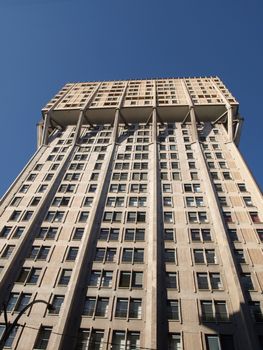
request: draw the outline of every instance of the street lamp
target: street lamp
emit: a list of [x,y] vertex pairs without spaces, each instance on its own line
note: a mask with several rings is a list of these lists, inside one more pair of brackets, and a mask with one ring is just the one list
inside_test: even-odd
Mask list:
[[39,300],[36,299],[25,306],[19,313],[15,319],[12,323],[9,322],[7,318],[7,313],[6,306],[7,305],[3,304],[4,317],[5,323],[5,330],[0,341],[0,350],[2,350],[4,347],[5,343],[13,329],[16,327],[20,318],[25,312],[25,311],[29,308],[34,304],[39,303],[43,303],[47,305],[48,310],[54,310],[54,308],[51,304],[44,300],[39,299]]

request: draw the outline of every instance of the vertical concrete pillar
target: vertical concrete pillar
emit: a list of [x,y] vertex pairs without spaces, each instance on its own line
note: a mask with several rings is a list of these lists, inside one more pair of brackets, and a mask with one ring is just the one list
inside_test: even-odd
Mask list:
[[152,136],[151,134],[152,141],[150,154],[151,162],[149,162],[150,166],[149,173],[150,178],[149,181],[151,192],[149,198],[151,210],[149,213],[148,250],[147,272],[146,285],[147,291],[146,302],[147,304],[145,310],[146,320],[145,333],[146,335],[144,347],[146,348],[157,349],[157,287],[157,246],[158,224],[158,161],[157,128],[157,114],[156,109],[154,106],[152,116]]

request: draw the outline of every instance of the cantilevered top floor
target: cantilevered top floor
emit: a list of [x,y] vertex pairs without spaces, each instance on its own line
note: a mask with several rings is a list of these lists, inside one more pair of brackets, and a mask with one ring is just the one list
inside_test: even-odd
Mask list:
[[113,122],[116,109],[119,109],[124,123],[130,123],[147,122],[153,109],[156,108],[159,120],[163,122],[183,122],[189,113],[189,109],[194,108],[197,120],[202,121],[217,121],[225,114],[228,109],[232,109],[232,116],[238,118],[238,103],[229,91],[218,77],[195,77],[191,78],[173,78],[141,80],[113,81],[73,83],[66,84],[50,102],[42,109],[43,117],[50,113],[53,122],[59,125],[64,126],[76,124],[79,117],[80,111],[84,111],[84,123],[100,124]]

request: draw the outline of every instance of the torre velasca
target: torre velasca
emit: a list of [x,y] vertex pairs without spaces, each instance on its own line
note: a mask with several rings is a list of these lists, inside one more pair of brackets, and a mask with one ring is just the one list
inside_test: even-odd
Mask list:
[[38,149],[1,200],[0,223],[0,302],[1,306],[0,331],[3,349],[94,350],[258,350],[263,348],[263,209],[262,194],[237,148],[242,121],[238,103],[218,77],[195,77],[66,84],[41,112],[43,117],[38,126]]

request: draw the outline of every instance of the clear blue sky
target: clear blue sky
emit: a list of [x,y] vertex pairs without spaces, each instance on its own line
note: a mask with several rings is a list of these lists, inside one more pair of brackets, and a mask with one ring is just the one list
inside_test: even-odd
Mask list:
[[175,76],[193,76],[218,75],[240,102],[240,110],[245,120],[240,148],[258,182],[263,188],[262,163],[263,137],[263,114],[260,110],[262,105],[263,73],[263,1],[257,0],[123,0],[0,0],[0,43],[1,113],[0,162],[1,166],[0,185],[0,195],[2,195],[33,153],[36,146],[36,124],[40,117],[40,109],[66,82]]

